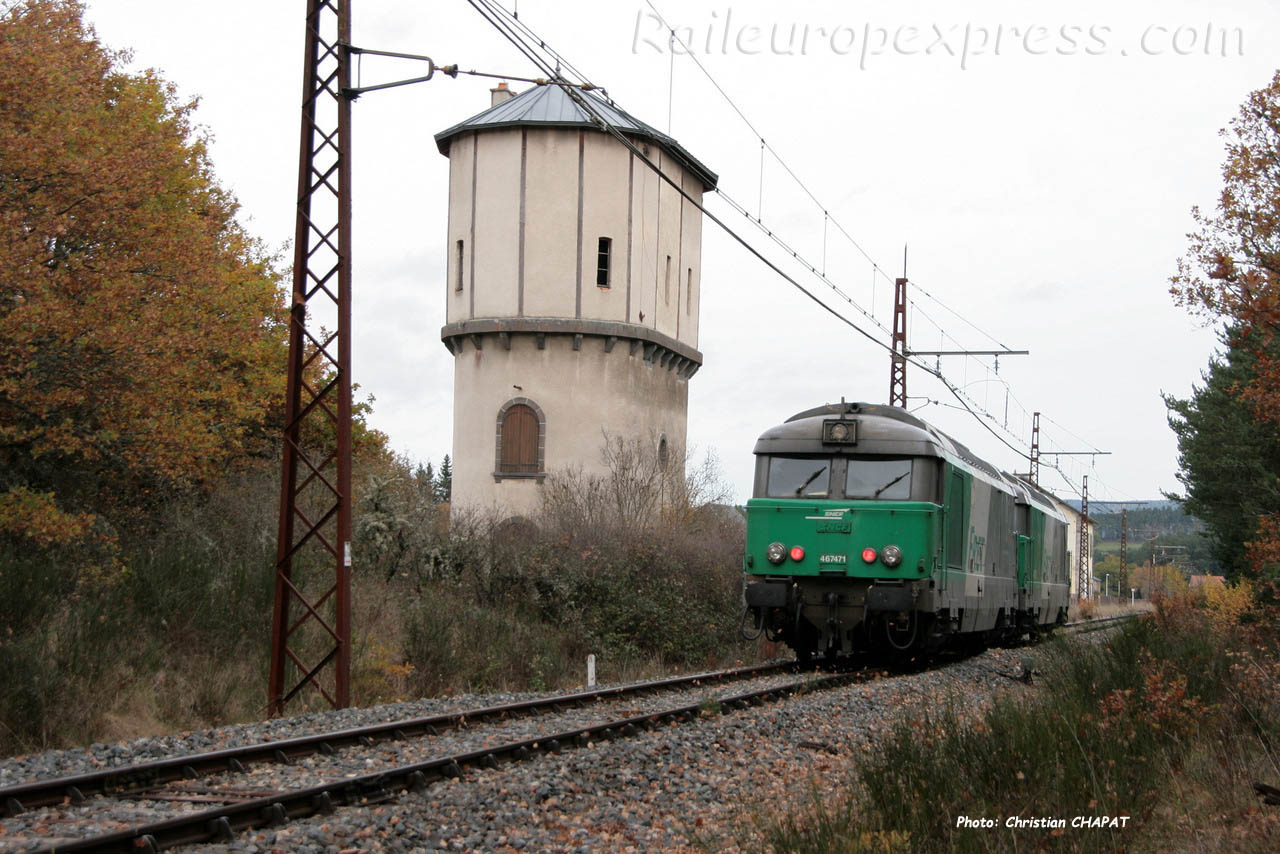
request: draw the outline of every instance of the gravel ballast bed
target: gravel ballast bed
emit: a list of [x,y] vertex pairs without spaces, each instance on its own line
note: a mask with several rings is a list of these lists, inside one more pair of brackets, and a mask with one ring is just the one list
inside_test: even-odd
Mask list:
[[[1027,690],[1010,680],[1029,653],[1025,650],[990,650],[942,669],[858,683],[683,724],[489,770],[471,770],[461,779],[435,785],[423,792],[362,809],[347,808],[277,828],[246,832],[229,843],[187,849],[209,852],[498,851],[646,851],[687,849],[692,838],[740,840],[755,805],[800,805],[809,799],[814,785],[825,789],[845,780],[850,759],[873,745],[900,715],[916,715],[949,701],[980,706],[998,690]],[[0,762],[0,786],[189,753],[550,695],[503,694],[446,698],[319,714],[79,750],[54,752]],[[373,749],[320,758],[316,767],[260,765],[227,781],[238,788],[270,789],[296,785],[299,773],[329,779],[368,773],[379,763],[397,764],[562,729],[601,718],[589,707],[541,717],[514,719],[498,726],[446,732],[421,742],[382,743]],[[625,700],[621,708],[647,712],[710,696],[795,680],[795,675],[779,675]],[[0,850],[24,850],[17,838],[27,827],[25,822],[0,838]],[[111,817],[129,823],[143,819],[136,806],[123,802]],[[209,805],[161,806],[160,815]],[[104,825],[75,831],[75,836],[117,829]],[[92,822],[102,823],[100,808]]]
[[[457,728],[442,727],[438,735],[378,742],[371,747],[349,746],[329,755],[314,753],[284,765],[272,762],[249,764],[246,773],[208,775],[190,784],[203,795],[220,788],[240,794],[303,788],[388,768],[589,726],[621,717],[657,712],[679,705],[694,704],[732,692],[763,689],[793,683],[800,677],[791,672],[777,672],[749,679],[715,680],[621,697],[607,697],[584,704],[540,711],[537,715],[470,721]],[[346,711],[153,740],[138,740],[125,745],[96,745],[87,751],[63,751],[11,761],[25,770],[55,767],[75,769],[61,773],[80,773],[85,766],[96,770],[99,755],[108,757],[106,767],[127,767],[131,756],[153,758],[176,740],[183,747],[213,743],[220,747],[253,742],[264,729],[273,740],[425,714],[421,703]],[[170,818],[180,813],[212,808],[213,804],[121,799],[92,798],[81,806],[68,805],[37,809],[0,820],[0,851],[22,849],[29,834],[50,840],[82,838]],[[447,704],[453,712],[531,698],[535,695],[490,695],[453,698]],[[164,791],[181,791],[186,784],[173,784]],[[35,772],[40,779],[56,776]]]
[[750,836],[750,816],[762,805],[781,807],[806,803],[815,787],[830,788],[845,780],[850,759],[871,748],[900,715],[915,715],[951,700],[976,710],[999,690],[1026,690],[1011,679],[1026,656],[1025,650],[991,650],[943,669],[850,685],[680,725],[664,726],[634,738],[603,743],[491,771],[480,770],[393,802],[359,810],[343,809],[275,829],[246,833],[232,843],[186,849],[221,854],[256,852],[410,852],[438,850],[500,852],[699,851],[692,840],[709,840],[711,850],[732,851],[737,841]]
[[[242,746],[350,729],[377,724],[466,711],[486,707],[574,694],[585,690],[580,687],[558,691],[542,692],[471,694],[413,700],[363,708],[313,712],[292,717],[135,739],[127,742],[57,750],[0,759],[0,789],[35,781],[95,772],[179,756],[198,754]],[[710,681],[687,690],[707,692],[719,691],[721,686],[746,684],[743,680],[724,682]],[[612,687],[603,683],[596,688]]]

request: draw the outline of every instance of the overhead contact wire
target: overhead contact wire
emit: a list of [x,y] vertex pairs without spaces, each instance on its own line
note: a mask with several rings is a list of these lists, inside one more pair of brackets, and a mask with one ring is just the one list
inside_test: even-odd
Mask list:
[[[835,318],[880,348],[893,354],[893,348],[845,316],[769,259],[722,219],[708,209],[669,177],[619,130],[605,119],[589,100],[540,57],[518,32],[494,13],[492,0],[468,0],[469,4],[537,67],[547,75],[549,85],[558,85],[606,132],[610,134],[642,161],[647,167],[760,262]],[[763,138],[732,99],[667,23],[650,0],[645,2],[744,123],[760,140],[762,156],[765,149],[772,153],[784,170],[824,213],[824,246],[827,219],[871,264],[874,274],[891,279],[885,271],[829,212],[790,167]],[[904,361],[941,382],[966,411],[1002,444],[1021,458],[1029,459],[1029,453],[1014,445],[986,421],[995,422],[995,416],[967,396],[939,371],[909,356]],[[806,259],[758,220],[754,220],[766,235],[880,329],[887,332],[884,326]],[[538,47],[552,56],[591,89],[599,88],[517,18],[513,24],[538,41]],[[923,288],[916,286],[920,292],[954,316],[1004,349],[1008,347]],[[912,305],[947,339],[960,343],[913,300]],[[716,191],[732,207],[753,221],[748,211],[723,191]],[[996,375],[998,381],[1003,385],[1025,418],[1027,410],[1013,393],[1010,384]],[[1041,462],[1059,473],[1073,490],[1079,492],[1058,466]],[[990,371],[991,366],[976,360]],[[762,171],[760,203],[762,207]],[[510,15],[498,5],[504,15]]]

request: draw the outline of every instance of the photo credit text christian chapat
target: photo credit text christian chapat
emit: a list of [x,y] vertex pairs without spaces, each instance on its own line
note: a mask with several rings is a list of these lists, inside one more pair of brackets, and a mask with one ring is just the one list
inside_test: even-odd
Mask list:
[[991,829],[998,826],[1015,829],[1065,829],[1069,827],[1076,829],[1103,829],[1126,828],[1130,817],[1126,815],[1117,816],[1076,816],[1069,818],[1008,816],[1004,820],[980,817],[957,816],[955,828]]

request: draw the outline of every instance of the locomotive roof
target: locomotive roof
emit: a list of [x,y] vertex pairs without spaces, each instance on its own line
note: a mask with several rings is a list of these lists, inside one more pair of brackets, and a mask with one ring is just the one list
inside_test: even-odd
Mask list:
[[1013,485],[1018,495],[1018,502],[1032,504],[1042,511],[1061,521],[1067,521],[1065,516],[1058,508],[1059,501],[1050,493],[1042,489],[1019,476],[1008,473],[1003,473],[1005,480]]
[[842,402],[807,409],[790,417],[782,424],[765,431],[758,439],[754,449],[755,454],[830,452],[832,446],[822,444],[822,422],[830,418],[851,417],[859,422],[858,443],[848,447],[847,453],[872,454],[898,454],[916,456],[956,457],[1013,491],[1020,502],[1034,504],[1043,511],[1059,516],[1051,496],[1020,478],[1001,471],[975,454],[964,444],[912,414],[898,407],[860,402]]
[[755,454],[770,453],[821,453],[831,448],[822,444],[822,422],[833,417],[856,417],[860,424],[857,446],[845,446],[846,453],[895,454],[918,456],[942,456],[953,449],[951,441],[919,419],[896,408],[871,404],[842,402],[818,407],[796,414],[782,424],[769,429],[759,437],[754,450]]
[[860,402],[843,402],[813,408],[793,415],[781,425],[765,432],[757,442],[755,453],[790,450],[794,452],[821,450],[822,421],[835,417],[856,417],[860,424],[859,441],[852,451],[859,453],[900,453],[931,456],[942,456],[949,453],[996,479],[1003,479],[999,470],[969,450],[967,446],[915,416],[898,407]]

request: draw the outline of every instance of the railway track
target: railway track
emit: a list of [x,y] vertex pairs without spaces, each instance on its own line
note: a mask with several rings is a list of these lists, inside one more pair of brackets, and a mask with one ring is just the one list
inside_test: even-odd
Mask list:
[[[748,667],[431,716],[242,747],[15,786],[0,790],[0,804],[6,817],[41,810],[41,851],[156,851],[183,844],[230,840],[247,829],[274,826],[343,806],[367,806],[396,798],[406,790],[422,790],[441,780],[460,777],[475,769],[489,768],[622,738],[644,731],[846,683],[866,676],[865,670],[796,679],[794,666],[789,663]],[[122,803],[138,806],[128,821],[95,819],[95,803],[117,811]],[[31,850],[32,835],[0,834],[0,850]],[[1073,630],[1096,630],[1119,622],[1114,619],[1067,624]],[[749,681],[749,689],[711,695],[706,689]],[[272,765],[272,785],[262,785],[254,771]],[[371,772],[352,776],[349,769],[362,755]],[[538,731],[510,725],[534,717]],[[288,767],[289,782],[279,786],[280,766]],[[444,733],[463,732],[470,738],[450,740]]]
[[226,773],[243,774],[249,765],[266,762],[287,764],[314,754],[326,755],[354,745],[369,747],[388,740],[403,741],[413,737],[438,735],[442,731],[517,716],[526,716],[683,688],[694,688],[797,670],[792,662],[778,662],[612,687],[384,723],[149,762],[0,789],[0,818],[67,801],[75,804],[99,795],[116,796],[143,791],[173,782]]
[[1064,623],[1062,627],[1078,633],[1086,633],[1110,628],[1115,625],[1141,617],[1143,613],[1131,613],[1108,617],[1087,619]]
[[[576,746],[585,741],[624,736],[669,721],[683,719],[713,703],[737,704],[802,688],[808,680],[794,676],[799,670],[791,661],[678,677],[397,721],[162,760],[0,788],[0,822],[25,815],[28,824],[42,828],[43,851],[138,851],[224,837],[227,831],[288,820],[336,806],[385,799],[391,793],[460,775],[466,769],[523,759]],[[77,840],[77,829],[94,824],[95,804],[118,810],[121,804],[136,805],[136,822],[116,822],[118,832]],[[17,830],[0,834],[0,851],[26,850],[33,838]],[[277,776],[283,768],[291,779],[287,792],[257,785],[264,769]],[[356,777],[342,775],[363,756],[365,765],[385,769]],[[753,687],[741,696],[723,696],[725,686],[746,681]],[[161,826],[157,833],[125,831],[124,826]],[[532,727],[536,735],[512,738],[503,735],[516,729],[527,734]],[[237,817],[235,825],[215,820],[231,813]],[[190,829],[213,820],[211,831]],[[156,819],[156,815],[176,811],[183,815]],[[250,814],[265,809],[259,821]],[[856,674],[841,674],[838,679],[856,678]],[[217,809],[193,809],[217,803]]]

